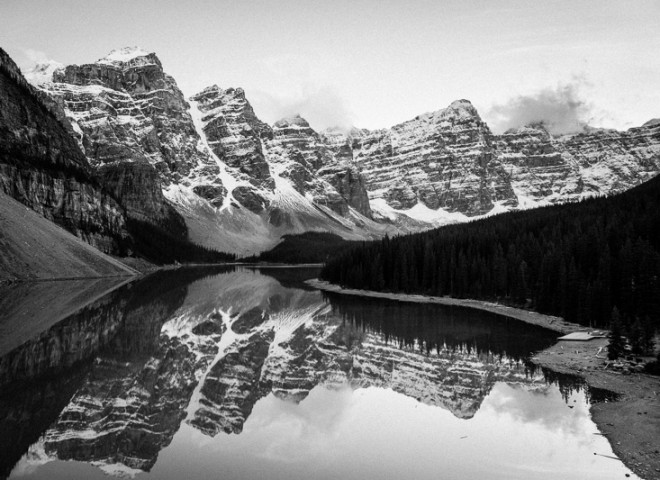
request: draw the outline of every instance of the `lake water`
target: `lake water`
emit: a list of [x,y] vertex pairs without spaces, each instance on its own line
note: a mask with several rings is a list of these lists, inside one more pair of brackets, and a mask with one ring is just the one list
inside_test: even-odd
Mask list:
[[[161,272],[123,286],[71,313],[59,304],[80,295],[81,285],[54,281],[49,297],[40,284],[40,300],[15,290],[9,293],[19,299],[9,305],[5,289],[5,311],[17,312],[0,320],[0,478],[69,479],[107,478],[111,475],[149,479],[403,479],[622,479],[628,472],[590,418],[589,402],[613,400],[606,392],[587,389],[578,379],[535,368],[527,361],[531,354],[555,343],[555,333],[492,314],[473,310],[322,293],[302,283],[318,274],[316,269],[254,269],[229,267]],[[39,306],[48,297],[51,308]]]

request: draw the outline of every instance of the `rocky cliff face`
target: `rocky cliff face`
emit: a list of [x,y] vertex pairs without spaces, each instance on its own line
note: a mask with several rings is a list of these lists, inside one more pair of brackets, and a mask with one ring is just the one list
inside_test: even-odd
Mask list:
[[506,173],[495,157],[491,132],[468,101],[462,100],[453,103],[446,109],[423,115],[389,129],[370,132],[354,130],[343,138],[335,133],[332,137],[333,147],[339,155],[350,153],[354,162],[359,165],[365,175],[371,200],[383,199],[390,207],[399,210],[407,210],[420,203],[432,210],[460,211],[469,215],[479,215],[491,210],[495,202],[508,199],[512,194],[506,180]]
[[334,155],[321,136],[311,128],[307,121],[299,116],[283,119],[275,123],[273,128],[274,134],[272,141],[268,142],[268,153],[273,162],[283,159],[294,160],[281,174],[290,179],[298,192],[304,195],[309,194],[315,203],[327,206],[344,217],[348,216],[351,208],[371,220],[372,214],[367,195],[365,182],[357,167],[351,162]]
[[552,137],[542,125],[535,125],[508,132],[495,138],[498,153],[511,175],[511,183],[521,206],[558,203],[577,200],[587,196],[617,193],[650,179],[657,174],[660,168],[660,127],[652,124],[621,132],[613,130],[595,129],[589,128],[578,134]]
[[660,171],[660,131],[654,121],[625,132],[588,128],[577,134],[553,136],[541,125],[527,126],[495,136],[468,101],[461,100],[451,104],[448,108],[420,116],[389,129],[374,131],[353,129],[347,133],[331,129],[323,134],[335,155],[350,159],[359,165],[366,181],[372,206],[386,216],[399,212],[434,223],[446,223],[484,214],[578,200],[587,196],[618,193],[649,179]]
[[6,193],[105,252],[119,253],[124,249],[128,236],[125,226],[125,212],[115,199],[100,184],[92,175],[88,162],[68,130],[58,119],[61,113],[56,106],[47,107],[42,96],[24,80],[15,63],[0,49],[0,165],[0,188]]
[[103,183],[107,182],[110,189],[132,218],[159,224],[184,223],[163,196],[161,185],[179,181],[205,158],[196,150],[198,142],[190,116],[186,113],[188,105],[173,79],[165,74],[156,55],[134,49],[124,49],[112,53],[93,64],[68,66],[57,68],[40,68],[30,77],[62,110],[87,158]]
[[210,87],[186,101],[172,78],[165,73],[156,55],[136,48],[128,48],[113,52],[93,64],[77,66],[42,65],[29,75],[30,79],[59,106],[90,162],[133,218],[164,223],[174,214],[168,209],[170,203],[185,218],[190,238],[197,243],[222,250],[243,253],[261,251],[277,243],[283,234],[317,230],[330,230],[348,238],[360,239],[377,237],[393,227],[370,222],[371,215],[363,178],[354,165],[335,161],[334,155],[323,147],[322,138],[305,123],[305,128],[282,121],[272,127],[259,120],[241,89]]
[[234,175],[258,188],[273,189],[275,185],[263,152],[262,139],[272,137],[272,129],[257,118],[242,89],[231,89],[223,90],[215,85],[204,90],[191,98],[202,113],[204,122],[203,133],[212,152],[227,166],[235,170]]
[[[270,127],[257,118],[242,89],[223,89],[213,86],[190,98],[200,113],[201,136],[205,137],[211,150],[220,163],[226,184],[235,186],[229,193],[237,203],[258,214],[268,210],[270,222],[279,227],[283,218],[292,217],[291,205],[284,209],[277,205],[289,200],[290,204],[304,204],[308,202],[327,207],[333,212],[343,217],[349,217],[351,208],[367,218],[371,217],[363,178],[351,163],[338,161],[321,138],[301,116],[282,119]],[[301,198],[282,199],[292,188]]]
[[81,133],[81,141],[90,160],[94,165],[119,161],[146,161],[162,173],[163,182],[176,181],[187,175],[200,159],[194,127],[190,117],[187,113],[188,105],[173,78],[164,73],[161,63],[155,54],[131,48],[112,52],[93,64],[68,66],[54,72],[52,82],[41,84],[51,95],[62,102],[72,122]]

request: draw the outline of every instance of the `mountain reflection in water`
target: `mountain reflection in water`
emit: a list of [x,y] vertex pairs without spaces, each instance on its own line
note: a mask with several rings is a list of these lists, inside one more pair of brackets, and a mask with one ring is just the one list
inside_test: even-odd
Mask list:
[[[370,459],[385,439],[402,452],[413,448],[416,458],[438,441],[453,442],[441,447],[465,464],[455,475],[470,479],[485,465],[502,469],[502,479],[518,470],[522,478],[566,478],[564,470],[529,472],[530,460],[516,452],[482,461],[484,444],[470,448],[455,435],[458,428],[491,444],[498,427],[505,435],[500,439],[504,444],[520,433],[509,425],[540,425],[556,433],[587,438],[600,453],[612,451],[587,417],[590,394],[577,379],[535,369],[527,361],[531,353],[553,344],[556,334],[490,313],[464,309],[322,293],[305,286],[302,280],[316,276],[316,269],[187,269],[160,272],[119,288],[0,357],[0,474],[36,478],[90,478],[102,472],[130,476],[150,471],[156,478],[203,478],[224,472],[230,477],[335,478],[339,470],[347,478],[389,478],[396,467]],[[350,443],[367,461],[345,471],[327,464]],[[419,475],[431,478],[445,461],[437,451],[415,463]],[[585,462],[596,479],[625,469],[618,463],[614,470],[592,454]],[[590,478],[580,465],[574,478]],[[328,448],[311,451],[310,440]],[[428,437],[436,428],[445,432],[436,439]],[[409,458],[402,453],[397,462],[404,466]],[[470,456],[479,453],[481,466]],[[509,423],[501,421],[503,415],[512,416]],[[310,470],[298,464],[311,461]]]

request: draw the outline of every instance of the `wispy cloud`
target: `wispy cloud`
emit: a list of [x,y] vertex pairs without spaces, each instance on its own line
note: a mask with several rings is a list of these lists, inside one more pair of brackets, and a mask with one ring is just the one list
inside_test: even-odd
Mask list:
[[353,114],[345,102],[331,87],[325,86],[318,87],[310,85],[304,88],[297,95],[279,94],[262,91],[249,92],[250,100],[259,116],[270,124],[282,118],[298,114],[305,118],[315,130],[322,130],[326,128],[336,126],[346,128],[353,126]]
[[23,49],[23,53],[27,60],[32,64],[38,64],[48,62],[49,58],[45,52],[33,49],[27,48],[29,49]]
[[330,82],[340,67],[334,62],[293,54],[284,54],[260,60],[261,67],[270,82],[268,88],[256,89],[248,92],[250,100],[259,116],[267,122],[272,123],[284,117],[299,114],[308,121],[313,128],[319,130],[334,126],[349,127],[353,125],[354,115],[347,103]]
[[511,128],[516,128],[535,123],[543,123],[552,134],[562,134],[580,131],[593,119],[593,106],[582,97],[581,89],[586,83],[584,79],[576,77],[573,81],[550,88],[545,88],[528,95],[521,95],[514,97],[503,103],[494,105],[485,116],[494,132],[501,133]]

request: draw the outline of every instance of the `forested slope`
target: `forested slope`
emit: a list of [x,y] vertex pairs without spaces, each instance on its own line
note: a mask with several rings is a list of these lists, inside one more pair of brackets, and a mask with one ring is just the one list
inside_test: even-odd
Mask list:
[[290,263],[294,264],[307,263],[319,263],[327,261],[331,258],[364,243],[365,242],[352,241],[346,240],[337,235],[331,233],[310,231],[297,235],[284,235],[281,242],[272,249],[257,256],[241,259],[244,261],[253,262]]
[[655,178],[631,190],[613,197],[591,199],[572,204],[504,214],[466,224],[449,226],[414,235],[385,239],[345,253],[327,263],[320,278],[348,287],[382,291],[423,293],[433,295],[490,299],[520,305],[590,326],[607,327],[613,315],[638,332],[658,327],[660,314],[660,177]]

